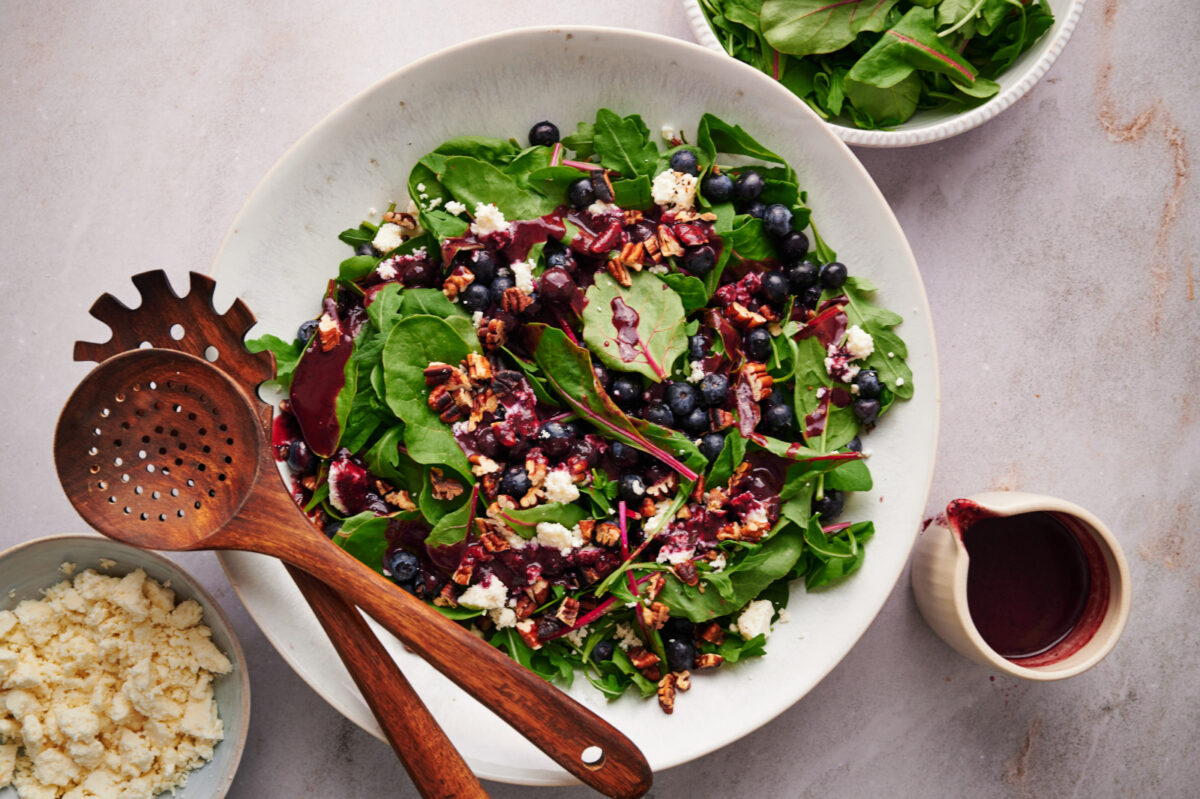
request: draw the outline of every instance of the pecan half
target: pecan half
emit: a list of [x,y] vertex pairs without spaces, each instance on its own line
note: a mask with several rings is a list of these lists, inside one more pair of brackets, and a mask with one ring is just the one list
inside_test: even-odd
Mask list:
[[479,534],[479,540],[487,551],[492,552],[498,552],[507,550],[511,548],[509,542],[503,537],[492,531],[488,531]]
[[607,260],[605,267],[607,271],[622,287],[630,287],[632,282],[624,263],[619,256]]
[[402,490],[395,490],[384,495],[385,502],[404,511],[412,511],[417,509],[417,505],[412,500],[409,492]]
[[433,600],[433,604],[442,607],[456,607],[457,603],[453,585],[448,583],[443,588],[439,594]]
[[580,604],[578,600],[572,597],[564,598],[555,615],[556,618],[569,628],[574,627],[578,617],[580,608]]
[[774,379],[768,374],[766,364],[750,362],[744,365],[741,372],[741,376],[751,388],[751,398],[756,402],[760,402],[771,394]]
[[332,319],[329,314],[323,314],[320,318],[317,329],[318,339],[319,345],[321,350],[327,352],[337,346],[340,341],[341,335],[337,322]]
[[458,567],[452,575],[451,580],[455,583],[465,586],[469,584],[472,576],[474,567],[472,562],[468,560],[460,563]]
[[633,666],[640,671],[642,671],[659,663],[660,659],[657,655],[641,646],[632,648],[626,652]]
[[674,709],[676,694],[676,676],[672,673],[668,673],[658,682],[657,689],[657,697],[660,707],[665,714],[672,714]]
[[472,352],[467,355],[466,362],[468,378],[474,383],[478,384],[487,382],[491,380],[493,375],[491,364],[485,356]]
[[514,392],[521,386],[523,379],[522,375],[518,372],[514,370],[501,370],[494,373],[492,384],[492,389],[498,397],[504,397]]
[[635,224],[644,218],[642,213],[640,210],[632,209],[623,211],[623,225],[628,226]]
[[696,586],[699,580],[698,573],[694,560],[689,559],[672,565],[672,571],[680,581],[690,586]]
[[695,666],[696,669],[709,669],[719,667],[723,661],[723,656],[713,653],[701,653],[696,655]]
[[666,583],[666,576],[661,572],[655,572],[649,579],[646,584],[647,588],[646,596],[653,601],[657,597],[664,587]]
[[658,240],[656,235],[644,240],[643,245],[647,256],[653,263],[658,264],[663,260],[663,256],[661,252]]
[[699,640],[706,641],[715,645],[719,645],[724,642],[725,632],[718,622],[714,621],[710,621],[696,626],[695,631],[695,637]]
[[539,577],[526,588],[527,595],[538,605],[545,603],[549,596],[550,592],[550,587],[548,581],[543,578]]
[[767,319],[760,314],[749,309],[739,302],[735,301],[724,309],[724,314],[731,322],[735,326],[742,329],[750,329],[761,326],[766,324]]
[[537,626],[532,619],[526,619],[517,623],[516,629],[521,638],[531,649],[536,650],[541,648],[542,644],[539,638],[537,630]]
[[444,477],[442,470],[437,467],[431,467],[430,471],[432,486],[432,491],[434,498],[441,500],[448,500],[453,499],[462,494],[464,490],[463,485],[456,480]]
[[504,290],[501,297],[501,306],[503,310],[513,314],[519,314],[527,309],[533,302],[533,298],[519,288],[514,286]]
[[450,364],[442,362],[431,362],[423,371],[425,382],[427,386],[436,386],[447,382],[455,372],[456,368]]
[[662,629],[669,617],[670,613],[668,606],[660,602],[655,601],[648,605],[639,605],[639,611],[643,622],[648,628],[657,629]]
[[612,547],[618,545],[620,541],[620,530],[618,525],[608,522],[601,522],[595,527],[594,538],[595,542],[602,546]]
[[685,669],[675,673],[676,679],[676,687],[679,692],[687,692],[690,688],[690,671]]
[[483,331],[483,338],[482,342],[485,347],[490,350],[498,349],[504,346],[507,341],[507,333],[504,322],[499,319],[489,319]]
[[456,267],[453,271],[446,279],[443,284],[442,292],[448,299],[453,300],[469,285],[474,281],[474,275],[470,270],[461,265]]
[[660,254],[665,257],[675,257],[683,255],[684,248],[669,227],[660,224],[657,228],[657,235]]
[[593,541],[593,533],[597,523],[595,519],[584,519],[579,522],[579,528],[583,539],[585,543],[589,543]]
[[728,522],[718,529],[716,536],[718,541],[727,540],[741,540],[741,525],[736,522]]
[[709,411],[711,430],[718,432],[733,426],[735,423],[735,418],[732,412],[719,408],[714,408]]
[[498,463],[484,455],[480,454],[473,454],[468,457],[468,462],[472,464],[471,472],[479,477],[485,475],[499,472],[501,468]]
[[525,619],[531,616],[536,610],[538,606],[537,602],[527,596],[520,596],[517,601],[517,606],[513,609],[518,619]]

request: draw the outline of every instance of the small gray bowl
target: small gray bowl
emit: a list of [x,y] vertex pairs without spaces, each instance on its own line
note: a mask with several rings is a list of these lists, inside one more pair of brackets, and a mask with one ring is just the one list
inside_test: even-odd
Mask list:
[[[226,737],[215,746],[213,759],[190,774],[186,786],[175,793],[176,799],[223,799],[231,786],[245,746],[249,719],[250,689],[246,661],[229,619],[212,596],[192,577],[177,564],[154,552],[136,548],[94,535],[55,535],[32,540],[15,546],[0,554],[0,610],[12,610],[22,599],[40,599],[44,590],[67,578],[59,568],[65,562],[75,564],[75,575],[90,568],[102,574],[122,576],[139,568],[156,581],[169,584],[179,602],[192,598],[204,609],[204,622],[212,631],[212,642],[229,658],[233,667],[230,673],[214,678],[214,692]],[[0,790],[0,799],[16,799],[16,790],[10,787]],[[110,569],[102,568],[101,559],[115,561]]]

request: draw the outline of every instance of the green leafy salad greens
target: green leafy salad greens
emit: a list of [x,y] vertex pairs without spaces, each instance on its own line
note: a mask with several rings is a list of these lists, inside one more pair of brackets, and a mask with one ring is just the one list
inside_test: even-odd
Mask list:
[[466,136],[449,140],[418,160],[407,181],[412,203],[340,234],[353,251],[330,280],[316,317],[302,324],[293,342],[265,335],[250,345],[275,353],[278,385],[287,392],[273,429],[276,456],[288,466],[294,498],[338,545],[545,678],[569,682],[580,674],[605,695],[655,695],[667,713],[692,674],[764,654],[772,622],[784,622],[792,580],[815,590],[859,570],[873,523],[839,520],[848,494],[873,487],[860,438],[914,388],[897,315],[874,304],[875,285],[851,274],[816,230],[795,169],[740,127],[705,114],[692,141],[654,139],[641,117],[603,109],[563,138],[549,122],[535,125],[527,148],[510,139]]
[[906,122],[917,110],[939,109],[957,113],[985,102],[1000,90],[995,79],[1052,26],[1054,17],[1046,0],[767,0],[699,0],[707,20],[727,53],[774,77],[826,119],[864,129],[888,128]]

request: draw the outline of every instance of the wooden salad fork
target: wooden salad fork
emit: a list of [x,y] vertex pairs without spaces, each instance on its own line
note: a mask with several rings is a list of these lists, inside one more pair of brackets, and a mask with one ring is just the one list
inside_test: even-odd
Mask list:
[[231,549],[271,554],[293,567],[292,571],[421,793],[426,796],[482,796],[486,795],[351,603],[359,605],[405,643],[587,785],[613,797],[638,797],[649,789],[653,776],[643,755],[624,735],[570,698],[344,552],[313,526],[279,479],[269,438],[273,408],[259,399],[255,388],[274,374],[272,355],[246,352],[242,339],[255,319],[240,299],[222,316],[212,307],[214,281],[193,272],[188,297],[178,298],[161,270],[133,277],[144,301],[133,310],[106,293],[90,311],[114,331],[110,342],[76,342],[75,359],[99,362],[68,400],[55,431],[55,461],[65,493],[84,519],[105,535],[138,546],[164,550]]

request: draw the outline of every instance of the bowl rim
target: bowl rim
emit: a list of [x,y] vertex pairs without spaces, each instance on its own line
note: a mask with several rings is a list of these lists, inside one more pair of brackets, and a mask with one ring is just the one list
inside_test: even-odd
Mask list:
[[[234,663],[234,670],[243,689],[243,699],[240,711],[245,720],[235,741],[225,737],[218,743],[234,745],[229,767],[210,799],[224,799],[231,788],[247,744],[251,706],[250,680],[245,655],[231,620],[214,596],[189,572],[181,565],[157,551],[130,546],[96,533],[85,533],[52,534],[20,542],[0,552],[0,562],[19,551],[49,544],[81,540],[92,542],[100,541],[113,548],[116,553],[133,551],[154,561],[172,574],[172,580],[177,575],[200,600],[206,615],[211,612],[228,633],[232,651],[225,653]],[[78,572],[68,575],[57,571],[57,582],[47,583],[46,588],[67,579],[72,579]],[[208,766],[213,760],[209,760],[190,774]],[[121,566],[119,557],[114,559]],[[208,618],[204,622],[210,626]],[[186,786],[176,790],[184,790]]]
[[[557,24],[546,24],[512,28],[462,41],[410,61],[373,80],[330,109],[281,153],[239,207],[205,272],[212,277],[240,231],[243,218],[262,192],[290,163],[293,157],[337,118],[354,108],[366,97],[403,74],[469,49],[529,36],[561,35],[588,36],[615,36],[644,41],[651,50],[657,45],[710,53],[712,49],[676,36],[613,26]],[[890,223],[902,241],[919,288],[918,315],[929,328],[930,375],[926,377],[932,410],[931,453],[921,506],[928,504],[940,437],[942,392],[936,332],[925,286],[908,238],[877,183],[846,143],[826,123],[819,130],[847,155],[849,166],[865,178],[871,194],[888,210]],[[918,519],[913,519],[907,553],[872,612],[857,621],[840,656],[823,668],[808,690],[781,704],[775,712],[746,727],[737,726],[731,734],[715,737],[687,756],[656,766],[655,773],[692,762],[741,739],[775,719],[819,685],[841,663],[875,621],[903,575],[917,537]],[[335,710],[374,737],[385,740],[369,710],[362,719],[353,717],[322,680],[312,679],[310,668],[287,646],[272,624],[250,603],[243,603],[265,638],[306,684]],[[512,784],[539,786],[564,786],[580,784],[566,771],[553,777],[519,777],[465,755],[469,766],[481,778]],[[237,561],[245,553],[218,550],[217,556],[235,592],[243,599],[248,587],[239,580]],[[761,76],[755,68],[732,59],[732,68]],[[229,301],[218,280],[218,306]],[[819,118],[806,104],[799,103],[803,113]]]
[[[947,139],[975,128],[990,120],[1016,103],[1041,79],[1058,58],[1077,25],[1086,0],[1070,0],[1071,5],[1053,33],[1049,44],[1038,60],[1029,66],[1014,85],[1002,89],[998,95],[980,106],[931,126],[918,129],[905,129],[905,122],[891,130],[865,130],[825,121],[838,137],[850,145],[881,148],[905,147],[931,143]],[[698,0],[681,0],[693,34],[702,46],[727,55],[711,28]]]

